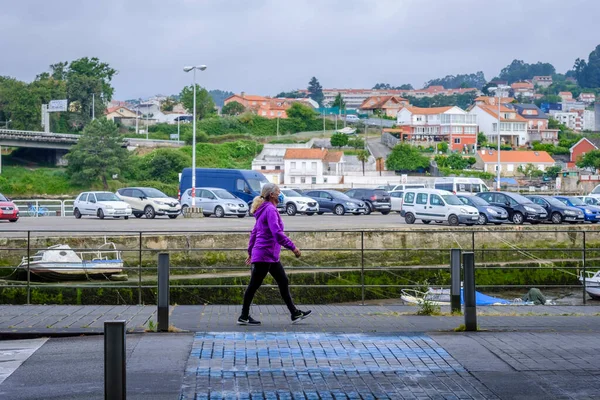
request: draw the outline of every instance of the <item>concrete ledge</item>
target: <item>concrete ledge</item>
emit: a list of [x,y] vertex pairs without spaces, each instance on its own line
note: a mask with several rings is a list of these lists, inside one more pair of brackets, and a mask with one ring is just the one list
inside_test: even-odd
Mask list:
[[204,217],[203,210],[201,207],[188,207],[183,210],[183,217],[186,218],[202,218]]

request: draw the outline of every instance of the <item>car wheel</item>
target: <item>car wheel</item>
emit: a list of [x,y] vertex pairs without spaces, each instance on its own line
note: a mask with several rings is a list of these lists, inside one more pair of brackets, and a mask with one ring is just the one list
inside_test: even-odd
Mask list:
[[551,220],[553,224],[560,224],[563,222],[562,215],[558,212],[554,212],[551,217]]
[[361,215],[361,213],[359,212],[353,212],[353,215]]
[[391,212],[389,211],[381,211],[381,214],[383,215],[387,215]]
[[422,223],[424,224],[428,224],[432,221],[428,220],[422,220]]
[[454,226],[458,226],[459,224],[459,220],[457,216],[455,215],[451,215],[448,217],[448,221],[449,225]]
[[211,214],[209,213],[203,213],[203,216],[206,217],[210,217]]
[[297,211],[295,204],[291,203],[289,203],[286,207],[286,211],[287,215],[292,216],[296,215]]
[[143,214],[137,213],[135,213],[133,214],[135,218],[141,218]]
[[168,217],[171,219],[175,219],[179,216],[177,215],[169,215]]
[[322,215],[325,213],[323,212],[317,212],[318,215]]
[[345,214],[345,211],[344,206],[340,205],[336,205],[334,209],[334,213],[339,216],[341,216]]
[[151,206],[149,205],[145,207],[144,212],[145,215],[147,219],[154,219],[156,215],[155,212],[154,208]]
[[13,219],[9,220],[9,222],[14,223],[18,221],[18,219]]
[[97,217],[101,219],[104,219],[105,216],[103,211],[101,208],[97,210]]
[[522,225],[524,221],[524,219],[523,215],[519,212],[515,212],[512,217],[512,222],[516,225]]
[[79,208],[75,208],[73,213],[76,219],[80,219],[82,216],[82,215],[78,209]]
[[246,216],[244,215],[239,215],[236,217],[240,218],[244,218]]
[[315,214],[312,212],[309,213],[306,213],[307,216],[311,216]]
[[224,210],[221,206],[217,206],[214,213],[217,218],[223,218],[225,216],[224,211]]
[[[598,223],[598,221],[589,221],[593,224]],[[583,220],[583,222],[584,222],[584,221]]]
[[473,224],[475,223],[466,223],[465,225],[470,227],[471,226],[475,225]]
[[408,224],[414,224],[415,220],[415,216],[411,213],[406,213],[404,219],[405,217],[405,222]]
[[365,203],[365,209],[366,207],[365,215],[367,215],[371,214],[372,210],[373,210],[373,208],[371,204],[372,203],[366,202]]
[[183,205],[181,209],[181,214],[184,214],[184,212],[188,207],[188,205]]
[[129,219],[129,216],[124,216],[124,219],[127,220]]
[[477,224],[478,223],[480,225],[486,225],[488,222],[487,216],[485,214],[481,213],[480,213]]
[[494,223],[494,225],[499,226],[503,223]]

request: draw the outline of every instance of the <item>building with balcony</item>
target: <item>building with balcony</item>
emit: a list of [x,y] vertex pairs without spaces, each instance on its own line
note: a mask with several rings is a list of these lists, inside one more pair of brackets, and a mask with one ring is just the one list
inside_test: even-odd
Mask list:
[[564,102],[571,102],[574,100],[573,97],[572,93],[567,91],[568,92],[559,92],[558,96],[561,97],[563,103]]
[[558,129],[548,129],[548,115],[534,104],[512,104],[507,107],[512,108],[516,110],[519,115],[527,121],[527,131],[528,141],[530,144],[536,141],[547,143],[558,144]]
[[588,104],[590,104],[594,103],[596,99],[594,93],[585,93],[581,92],[578,98],[578,101]]
[[271,119],[280,118],[287,119],[287,109],[289,109],[293,103],[298,102],[310,106],[314,108],[319,107],[317,103],[310,99],[304,98],[293,99],[289,98],[275,98],[253,95],[247,95],[243,92],[240,94],[235,94],[224,100],[224,105],[228,104],[232,102],[237,102],[243,105],[245,109],[263,117]]
[[520,96],[526,98],[532,98],[535,92],[534,89],[534,84],[530,82],[526,81],[522,81],[520,82],[516,82],[511,85],[511,89],[513,90],[514,94],[515,97]]
[[448,142],[450,146],[451,150],[461,151],[472,148],[476,143],[478,128],[476,115],[471,115],[460,108],[455,106],[424,108],[408,106],[401,109],[397,115],[397,124],[401,132],[401,140],[406,140],[416,142],[425,142],[424,144],[435,142]]
[[343,176],[344,154],[340,151],[332,151],[322,148],[299,148],[295,149],[289,148],[285,150],[284,161],[284,183],[290,185],[319,184],[335,184],[343,182]]
[[[499,106],[483,105],[476,105],[469,110],[469,114],[477,116],[477,122],[479,127],[479,131],[485,133],[488,142],[497,143],[499,132],[501,143],[510,145],[514,147],[522,146],[528,143],[527,120],[518,114],[516,110],[509,108],[504,105]],[[498,115],[500,109],[500,128],[498,128]]]

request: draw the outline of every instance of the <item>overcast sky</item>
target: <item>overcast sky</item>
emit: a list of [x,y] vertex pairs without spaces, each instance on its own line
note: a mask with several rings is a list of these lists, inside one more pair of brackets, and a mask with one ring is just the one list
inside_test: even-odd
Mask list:
[[181,71],[185,64],[207,64],[209,69],[197,74],[199,84],[208,88],[273,96],[281,91],[306,87],[310,78],[315,75],[324,87],[369,88],[379,81],[396,85],[410,83],[417,88],[430,79],[452,74],[482,71],[489,80],[515,58],[531,63],[539,61],[550,62],[562,73],[570,69],[577,57],[586,58],[600,42],[600,1],[595,0],[295,0],[52,0],[0,0],[0,74],[30,81],[52,63],[86,57],[98,57],[119,71],[113,81],[116,99],[129,99],[153,95],[178,93],[184,85],[191,83],[192,76]]

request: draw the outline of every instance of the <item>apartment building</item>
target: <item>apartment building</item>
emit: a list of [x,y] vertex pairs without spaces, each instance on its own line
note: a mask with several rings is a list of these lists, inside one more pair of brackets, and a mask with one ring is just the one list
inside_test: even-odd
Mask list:
[[254,95],[248,95],[243,92],[240,94],[235,94],[224,100],[224,105],[228,104],[231,102],[237,102],[243,105],[245,109],[251,111],[260,116],[271,119],[278,118],[287,118],[286,110],[290,108],[293,103],[298,102],[314,107],[318,107],[318,104],[312,100],[307,98],[289,99],[291,98],[276,98]]
[[298,148],[296,149],[289,148],[285,151],[284,160],[284,183],[292,185],[297,184],[320,184],[327,183],[334,184],[342,182],[343,178],[344,153],[340,151],[330,151],[326,149],[307,148],[303,149]]
[[[480,131],[486,135],[488,141],[492,143],[496,143],[498,139],[498,134],[500,134],[500,139],[501,143],[508,144],[514,147],[523,146],[528,142],[527,125],[527,120],[518,114],[516,110],[509,108],[504,105],[499,106],[494,106],[481,104],[477,104],[469,110],[469,114],[477,116],[477,121]],[[498,118],[500,110],[500,127],[498,127]]]

